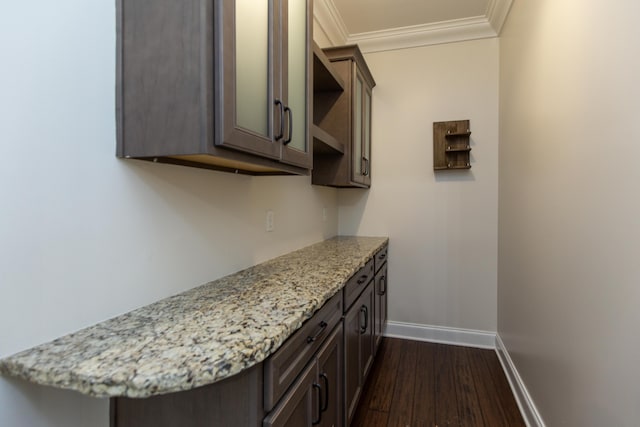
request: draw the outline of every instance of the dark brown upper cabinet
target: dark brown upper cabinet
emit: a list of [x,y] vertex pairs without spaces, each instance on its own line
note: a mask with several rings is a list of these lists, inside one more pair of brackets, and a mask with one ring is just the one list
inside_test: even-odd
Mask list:
[[314,168],[312,174],[312,184],[339,187],[354,187],[369,188],[371,184],[371,134],[372,92],[375,82],[357,45],[325,48],[321,53],[327,58],[333,71],[343,83],[344,90],[314,90],[314,126],[336,139],[344,151],[334,150],[314,151]]
[[133,158],[252,174],[308,174],[312,164],[311,136],[307,126],[311,123],[312,33],[312,0],[277,0],[254,2],[227,0],[117,0],[117,153],[118,157]]

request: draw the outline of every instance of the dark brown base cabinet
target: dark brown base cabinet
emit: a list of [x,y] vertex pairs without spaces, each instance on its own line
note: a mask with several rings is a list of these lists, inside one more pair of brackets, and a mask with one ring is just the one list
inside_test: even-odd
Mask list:
[[110,427],[173,427],[177,426],[200,427],[348,427],[354,415],[366,380],[373,363],[375,352],[379,344],[386,319],[386,263],[387,251],[386,246],[349,280],[346,285],[292,335],[281,348],[262,363],[220,382],[190,390],[140,399],[121,397],[112,398],[110,402]]
[[383,250],[379,251],[375,258],[375,287],[374,291],[375,305],[375,319],[374,334],[375,338],[374,354],[376,354],[381,343],[387,319],[387,304],[388,306],[387,287],[388,279],[386,257],[387,259],[387,246]]
[[281,400],[277,407],[264,419],[263,427],[296,427],[317,425],[323,427],[335,427],[342,426],[341,420],[342,416],[341,382],[342,374],[342,324],[340,323],[333,332],[314,360],[309,364],[296,382]]
[[373,332],[374,304],[373,281],[370,281],[363,292],[346,314],[344,319],[345,327],[344,339],[345,361],[345,396],[346,424],[350,425],[356,410],[364,384],[373,362],[373,351],[374,347]]
[[262,363],[253,368],[214,384],[185,391],[139,399],[123,397],[115,397],[110,399],[110,427],[166,427],[187,426],[192,427],[233,426],[260,427],[264,418],[263,407],[263,374]]

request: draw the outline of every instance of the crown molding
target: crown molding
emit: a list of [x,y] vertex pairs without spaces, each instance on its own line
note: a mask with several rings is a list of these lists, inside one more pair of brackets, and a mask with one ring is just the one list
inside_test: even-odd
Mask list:
[[315,21],[318,24],[333,46],[346,45],[348,38],[348,33],[343,20],[332,0],[316,0],[314,3],[314,8],[313,10]]
[[346,41],[350,44],[358,44],[363,53],[367,53],[408,48],[477,39],[495,37],[495,32],[485,17],[474,17],[427,24],[350,35]]
[[499,36],[504,23],[505,22],[513,1],[514,0],[489,0],[487,8],[486,17],[488,21],[494,30],[497,36]]
[[353,34],[349,34],[336,6],[332,0],[316,0],[314,6],[314,15],[316,21],[333,45],[358,44],[362,53],[367,53],[416,47],[430,45],[496,37],[498,36],[510,9],[513,0],[489,0],[485,15],[473,17],[391,29]]

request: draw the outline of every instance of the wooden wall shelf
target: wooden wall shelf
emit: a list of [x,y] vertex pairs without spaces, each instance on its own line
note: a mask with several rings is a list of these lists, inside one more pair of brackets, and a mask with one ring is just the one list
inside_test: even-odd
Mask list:
[[433,122],[433,129],[434,165],[434,170],[450,170],[471,169],[470,154],[471,149],[470,142],[470,137],[471,133],[469,120],[459,120],[457,121]]

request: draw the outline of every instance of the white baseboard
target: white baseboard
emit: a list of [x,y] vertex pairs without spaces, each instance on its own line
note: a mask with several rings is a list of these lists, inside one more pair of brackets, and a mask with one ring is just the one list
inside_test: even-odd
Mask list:
[[496,333],[496,353],[511,387],[513,393],[525,422],[528,427],[545,427],[544,423],[513,362],[499,335]]
[[384,336],[431,342],[480,348],[495,349],[496,341],[496,332],[473,330],[427,325],[388,321],[386,325],[386,329]]

